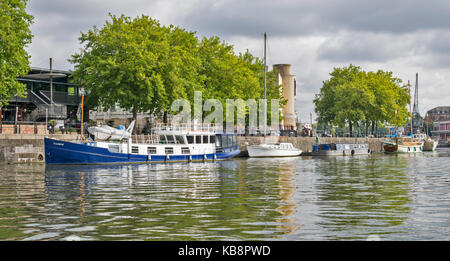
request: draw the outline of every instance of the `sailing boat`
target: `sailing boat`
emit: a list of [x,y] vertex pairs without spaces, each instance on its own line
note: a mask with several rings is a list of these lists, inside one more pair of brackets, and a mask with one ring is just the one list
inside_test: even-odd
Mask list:
[[[383,142],[383,148],[386,153],[414,153],[423,151],[423,146],[424,142],[416,139],[414,139],[413,132],[412,121],[411,98],[410,101],[411,120],[410,127],[411,127],[409,136],[405,136],[399,137],[396,130],[394,135],[390,136],[391,140]],[[410,84],[408,80],[408,86],[410,89]],[[396,125],[397,128],[397,122]]]
[[426,123],[427,133],[425,134],[414,134],[414,136],[417,140],[422,141],[424,142],[423,149],[423,151],[435,151],[436,148],[438,144],[438,140],[437,139],[433,139],[429,136],[428,131],[428,114],[426,117]]
[[[264,110],[264,143],[259,145],[255,145],[247,146],[247,150],[250,157],[281,157],[298,156],[302,153],[301,149],[298,149],[293,146],[292,143],[280,143],[270,144],[266,143],[266,123],[267,113],[265,108]],[[266,100],[266,45],[267,37],[266,33],[264,33],[264,100]]]

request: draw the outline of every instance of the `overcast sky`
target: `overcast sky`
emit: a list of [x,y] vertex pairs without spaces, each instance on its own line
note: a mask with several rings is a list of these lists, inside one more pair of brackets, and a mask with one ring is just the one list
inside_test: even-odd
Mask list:
[[268,37],[267,62],[271,65],[281,63],[292,64],[292,73],[296,75],[297,85],[296,110],[300,121],[309,121],[309,113],[314,111],[312,100],[319,91],[323,81],[329,79],[329,74],[334,68],[355,64],[367,71],[375,71],[379,69],[390,71],[405,82],[409,80],[414,87],[415,81],[415,74],[419,72],[419,108],[422,115],[428,110],[437,106],[450,105],[450,1],[424,0],[373,1],[351,0],[340,1],[336,0],[311,0],[289,1],[257,0],[253,1],[233,0],[68,0],[61,1],[49,0],[30,0],[27,9],[35,18],[31,28],[34,38],[28,49],[31,56],[31,67],[48,67],[49,57],[53,58],[53,68],[65,70],[73,69],[73,65],[66,60],[81,48],[78,39],[80,32],[86,32],[95,25],[101,27],[108,18],[108,12],[117,15],[124,14],[133,18],[139,15],[144,14],[159,20],[164,25],[174,24],[191,31],[196,31],[198,36],[217,36],[229,43],[234,45],[237,52],[243,52],[247,49],[256,56],[263,57],[263,33],[267,31]]

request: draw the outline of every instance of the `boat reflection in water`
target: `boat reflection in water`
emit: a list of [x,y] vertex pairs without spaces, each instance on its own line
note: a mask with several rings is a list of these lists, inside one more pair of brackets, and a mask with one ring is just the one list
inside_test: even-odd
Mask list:
[[292,202],[291,198],[295,190],[295,183],[292,179],[295,175],[295,161],[280,161],[269,168],[260,169],[249,172],[247,160],[231,160],[218,162],[128,165],[114,165],[100,166],[96,165],[70,166],[46,165],[46,184],[49,201],[53,202],[53,213],[63,212],[65,216],[76,217],[75,223],[89,225],[91,230],[83,235],[83,239],[95,239],[112,237],[116,240],[145,238],[170,240],[184,238],[197,239],[250,239],[273,238],[295,231],[294,220],[288,218],[295,210],[296,203]]
[[448,200],[450,182],[447,172],[449,165],[450,150],[439,148],[433,153],[397,154],[393,156],[382,154],[373,154],[369,156],[335,157],[259,158],[238,158],[227,161],[187,163],[127,165],[82,165],[78,166],[38,165],[42,168],[25,165],[3,165],[0,177],[2,188],[0,203],[5,207],[0,216],[0,239],[5,240],[353,240],[364,240],[375,235],[382,240],[422,240],[447,238],[449,205],[441,203]]
[[112,239],[116,240],[149,239],[167,240],[186,239],[228,240],[239,239],[251,240],[258,239],[318,240],[337,239],[364,239],[373,234],[379,235],[383,239],[383,234],[403,225],[410,212],[410,178],[405,171],[408,167],[409,157],[356,156],[352,157],[251,158],[247,158],[211,163],[188,163],[100,166],[46,166],[46,186],[49,200],[52,204],[52,213],[75,218],[71,222],[89,230],[78,236],[84,239]]

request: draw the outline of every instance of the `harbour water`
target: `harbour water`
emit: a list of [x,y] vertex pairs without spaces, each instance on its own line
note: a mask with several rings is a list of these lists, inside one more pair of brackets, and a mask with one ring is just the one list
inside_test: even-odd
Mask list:
[[40,164],[13,164],[0,166],[0,240],[251,240],[388,240],[450,240],[450,149],[438,149],[437,151],[411,155],[395,155],[375,154],[368,156],[342,157],[308,157],[259,159],[239,158],[221,162],[104,166],[47,166]]

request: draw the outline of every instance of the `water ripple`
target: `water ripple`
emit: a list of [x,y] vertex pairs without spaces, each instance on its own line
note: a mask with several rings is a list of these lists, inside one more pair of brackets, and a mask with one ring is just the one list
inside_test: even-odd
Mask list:
[[212,163],[169,164],[109,166],[80,166],[62,167],[27,164],[23,165],[3,165],[0,177],[0,240],[63,240],[72,241],[95,240],[364,240],[375,237],[382,240],[447,240],[450,233],[450,160],[450,150],[445,150],[417,155],[372,155],[368,157],[311,157],[271,159],[241,159]]

